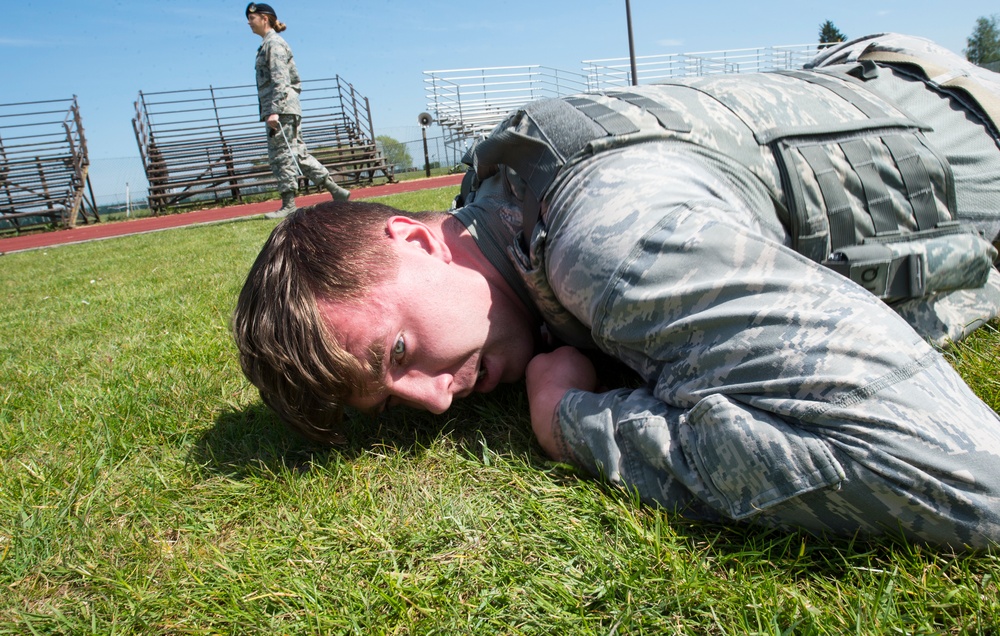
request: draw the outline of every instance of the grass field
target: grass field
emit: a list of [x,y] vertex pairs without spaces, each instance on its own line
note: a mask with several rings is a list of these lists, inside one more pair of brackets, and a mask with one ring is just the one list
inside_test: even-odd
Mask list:
[[[312,633],[407,634],[844,634],[998,634],[1000,622],[1000,554],[958,555],[892,541],[822,540],[808,535],[737,529],[687,522],[634,502],[628,495],[545,460],[530,433],[521,385],[461,402],[443,417],[399,412],[378,421],[353,421],[350,445],[336,449],[315,447],[281,430],[239,371],[228,330],[229,316],[244,274],[274,223],[257,218],[3,256],[0,261],[0,634],[231,634]],[[993,409],[1000,409],[1000,333],[985,328],[952,355],[960,371]],[[388,202],[409,209],[445,209],[455,188],[395,196]]]

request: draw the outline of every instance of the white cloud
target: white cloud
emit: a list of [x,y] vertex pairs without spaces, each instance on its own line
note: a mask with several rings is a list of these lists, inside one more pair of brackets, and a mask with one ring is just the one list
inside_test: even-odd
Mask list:
[[0,46],[9,47],[38,47],[47,46],[51,43],[45,41],[39,40],[26,39],[6,38],[0,37]]

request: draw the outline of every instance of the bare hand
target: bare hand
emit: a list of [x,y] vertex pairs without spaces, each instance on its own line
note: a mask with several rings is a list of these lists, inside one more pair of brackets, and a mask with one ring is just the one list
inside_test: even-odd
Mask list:
[[552,352],[535,356],[529,363],[526,370],[526,382],[532,426],[534,432],[542,447],[551,458],[558,460],[566,460],[557,441],[560,434],[559,425],[556,415],[559,403],[566,392],[571,389],[594,391],[597,385],[596,371],[589,359],[573,347],[564,346]]
[[266,122],[267,126],[276,131],[279,127],[279,116],[277,113],[273,113],[266,118]]

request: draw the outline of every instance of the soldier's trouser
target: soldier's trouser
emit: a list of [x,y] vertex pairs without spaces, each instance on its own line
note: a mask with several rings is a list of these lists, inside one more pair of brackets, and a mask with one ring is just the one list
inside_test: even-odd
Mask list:
[[304,175],[317,185],[321,185],[329,175],[328,171],[319,161],[309,154],[301,135],[301,117],[297,115],[287,115],[281,114],[279,118],[280,131],[268,128],[268,155],[270,167],[278,182],[279,192],[295,192],[298,186],[298,167]]

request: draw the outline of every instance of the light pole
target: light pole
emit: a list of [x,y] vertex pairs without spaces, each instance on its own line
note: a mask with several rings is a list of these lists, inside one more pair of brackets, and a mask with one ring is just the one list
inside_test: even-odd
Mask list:
[[630,5],[630,0],[625,0],[628,31],[629,50],[631,71],[632,85],[637,87],[638,83],[635,56],[633,34]]
[[427,128],[433,122],[433,118],[429,113],[423,112],[418,116],[418,122],[421,126],[422,130],[423,145],[425,164],[425,174],[428,179],[431,175],[426,132]]

